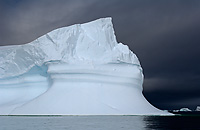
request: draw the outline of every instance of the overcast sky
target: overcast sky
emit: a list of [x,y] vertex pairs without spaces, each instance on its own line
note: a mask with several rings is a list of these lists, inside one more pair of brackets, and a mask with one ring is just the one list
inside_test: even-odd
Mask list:
[[112,17],[114,26],[118,41],[128,45],[133,52],[138,56],[144,71],[145,78],[144,83],[144,95],[152,104],[161,109],[178,109],[182,107],[188,107],[191,109],[195,109],[197,105],[200,105],[200,23],[200,0],[0,0],[0,45],[24,44],[31,41],[48,32],[57,28],[78,23],[82,23],[104,17]]

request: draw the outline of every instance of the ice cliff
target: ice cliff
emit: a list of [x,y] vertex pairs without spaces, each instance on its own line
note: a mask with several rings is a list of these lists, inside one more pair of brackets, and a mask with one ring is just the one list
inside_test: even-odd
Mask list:
[[74,25],[57,29],[46,34],[27,44],[21,45],[8,46],[0,47],[0,115],[129,115],[162,114],[168,114],[157,109],[148,103],[142,94],[143,72],[137,57],[127,46],[121,43],[117,43],[112,23],[110,18],[103,18],[87,23]]

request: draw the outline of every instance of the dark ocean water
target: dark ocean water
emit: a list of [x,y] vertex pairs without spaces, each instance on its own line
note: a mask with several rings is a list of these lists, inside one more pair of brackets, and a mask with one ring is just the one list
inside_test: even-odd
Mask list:
[[200,116],[0,116],[0,130],[200,130]]

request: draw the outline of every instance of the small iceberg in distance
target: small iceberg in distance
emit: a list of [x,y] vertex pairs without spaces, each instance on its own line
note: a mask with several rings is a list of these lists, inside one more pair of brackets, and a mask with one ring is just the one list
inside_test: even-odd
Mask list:
[[200,111],[200,106],[197,106],[196,109],[196,111]]
[[199,108],[199,106],[197,106],[196,110],[191,110],[188,108],[182,108],[178,110],[169,110],[169,112],[177,115],[191,116],[200,116],[200,111],[198,110]]
[[178,111],[193,111],[188,108],[182,108]]
[[60,28],[52,31],[27,44],[11,46],[0,47],[0,104],[0,115],[170,115],[170,113],[160,110],[152,106],[144,97],[142,93],[143,75],[142,68],[136,55],[130,50],[128,46],[117,42],[114,32],[111,18],[102,18],[91,22],[83,24],[78,24],[67,27]]

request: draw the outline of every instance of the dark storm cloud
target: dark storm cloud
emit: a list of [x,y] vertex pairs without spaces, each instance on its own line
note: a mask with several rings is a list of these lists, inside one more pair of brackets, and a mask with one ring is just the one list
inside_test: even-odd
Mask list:
[[81,0],[37,0],[33,1],[29,0],[0,0],[0,45],[23,44],[29,42],[50,31],[59,27],[71,25],[77,23],[81,23],[93,20],[102,17],[112,16],[118,41],[128,45],[137,55],[141,62],[145,74],[144,91],[145,96],[155,105],[161,108],[166,109],[177,103],[176,107],[181,106],[181,104],[187,104],[192,107],[199,105],[198,103],[200,87],[200,51],[199,38],[200,30],[200,19],[199,15],[200,11],[200,0],[175,0],[171,1],[149,0]]
[[1,33],[5,34],[5,36],[0,38],[0,44],[2,45],[13,44],[20,44],[24,43],[29,42],[42,35],[52,30],[61,26],[64,26],[72,24],[78,17],[82,16],[89,5],[93,3],[94,2],[89,2],[89,4],[87,0],[84,1],[80,0],[75,0],[71,1],[67,0],[60,0],[56,1],[52,0],[45,1],[45,0],[38,0],[34,1],[29,1],[19,2],[13,6],[11,3],[11,5],[4,2],[5,6],[9,6],[1,12],[1,18],[2,18],[4,22],[1,26]]

